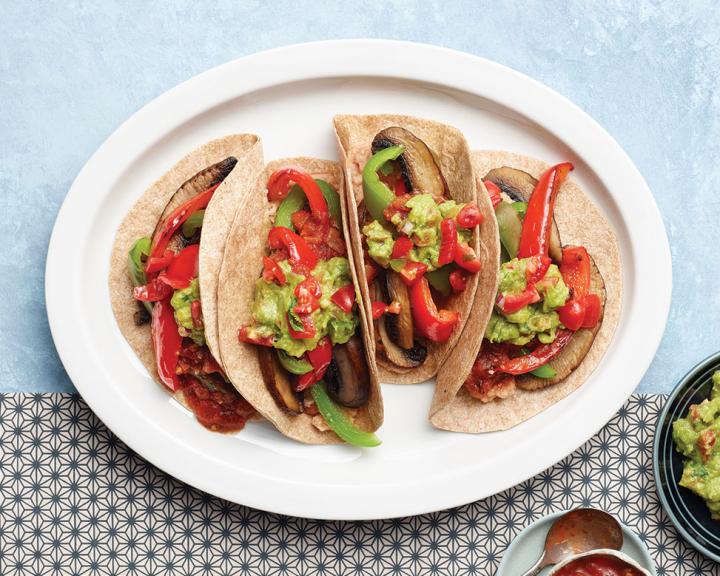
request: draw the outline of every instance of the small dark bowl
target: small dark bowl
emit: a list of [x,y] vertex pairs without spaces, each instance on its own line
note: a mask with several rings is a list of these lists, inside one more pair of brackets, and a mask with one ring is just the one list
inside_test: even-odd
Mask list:
[[699,403],[710,396],[712,385],[711,379],[713,372],[720,369],[720,353],[716,353],[696,365],[680,382],[669,397],[657,423],[653,455],[653,464],[656,487],[662,504],[670,519],[684,539],[703,554],[720,563],[720,520],[713,520],[704,501],[689,490],[679,485],[683,469],[683,457],[676,449],[672,437],[672,423],[678,419],[687,416],[690,405]]

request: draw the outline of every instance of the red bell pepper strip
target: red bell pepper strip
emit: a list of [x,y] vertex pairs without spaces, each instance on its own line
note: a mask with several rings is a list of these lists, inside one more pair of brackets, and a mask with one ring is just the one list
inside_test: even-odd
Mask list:
[[263,271],[262,276],[265,281],[269,283],[274,282],[278,285],[281,286],[285,285],[287,281],[284,272],[276,261],[267,256],[263,256]]
[[178,355],[182,342],[169,298],[167,298],[156,302],[153,308],[151,324],[151,332],[155,355],[158,375],[161,381],[172,391],[178,390],[182,385],[180,378],[176,372],[178,361]]
[[294,168],[285,168],[277,171],[270,176],[267,187],[268,191],[268,199],[271,201],[278,201],[284,199],[288,193],[292,182],[296,183],[304,192],[313,215],[318,222],[326,225],[329,221],[329,213],[327,203],[318,184],[310,174]]
[[153,257],[149,258],[145,267],[145,274],[152,274],[160,271],[166,268],[172,261],[175,255],[171,250],[166,250],[162,256],[158,257]]
[[204,323],[202,313],[202,309],[200,300],[193,300],[191,304],[191,315],[193,326],[197,329],[201,329],[204,327]]
[[591,275],[591,265],[590,258],[585,248],[581,246],[571,246],[562,249],[563,258],[559,268],[562,276],[565,283],[571,291],[571,298],[581,301],[589,291]]
[[240,342],[268,347],[272,347],[274,340],[273,336],[258,336],[251,331],[251,326],[242,326],[238,333],[238,338]]
[[492,205],[494,209],[502,200],[501,191],[496,184],[486,179],[483,183],[486,189],[491,200]]
[[470,229],[475,227],[482,223],[483,218],[477,205],[473,203],[468,203],[461,209],[456,218],[457,224],[460,228]]
[[439,249],[438,264],[440,267],[450,263],[454,260],[458,240],[457,231],[457,225],[454,219],[444,219],[440,224],[441,240]]
[[335,304],[342,310],[347,313],[351,312],[355,303],[355,290],[353,284],[349,284],[338,289],[331,297],[331,301]]
[[596,326],[602,315],[602,304],[600,298],[597,294],[590,293],[586,295],[584,299],[585,309],[585,315],[582,326],[584,328],[592,328]]
[[286,248],[288,252],[290,261],[294,270],[303,273],[308,273],[314,269],[317,263],[317,257],[304,239],[287,228],[283,227],[273,227],[270,231],[268,238],[268,242],[271,248]]
[[329,339],[326,337],[321,339],[315,349],[311,350],[306,353],[307,358],[314,369],[310,372],[300,375],[297,380],[295,389],[299,392],[307,388],[322,379],[332,359],[333,346]]
[[420,334],[433,342],[446,342],[452,334],[460,319],[460,315],[457,311],[443,310],[438,310],[433,300],[427,279],[423,277],[410,287],[410,301],[414,324]]
[[522,228],[518,254],[518,258],[525,258],[537,255],[548,255],[554,207],[558,191],[573,167],[572,163],[566,162],[552,167],[541,176],[529,200]]
[[220,184],[220,182],[207,190],[197,195],[184,204],[180,206],[170,214],[163,224],[161,228],[153,239],[150,257],[158,257],[164,254],[169,241],[182,224],[196,211],[206,208],[212,198],[213,194]]
[[471,273],[475,273],[480,271],[482,267],[482,263],[478,259],[473,249],[467,243],[456,242],[454,261],[457,265]]
[[319,282],[314,277],[309,276],[295,287],[294,294],[298,303],[291,310],[297,315],[307,315],[318,309],[320,305],[319,300],[322,294]]
[[296,339],[305,339],[312,338],[318,333],[310,314],[297,314],[291,311],[287,313],[288,330],[291,338]]
[[552,262],[551,258],[548,256],[537,255],[529,257],[526,261],[526,280],[528,285],[534,285],[544,278]]
[[574,334],[571,330],[562,330],[557,333],[556,339],[551,344],[542,344],[526,355],[519,356],[514,358],[508,358],[501,361],[498,367],[499,371],[510,374],[517,375],[528,373],[544,365],[560,352]]
[[372,315],[373,319],[377,319],[387,313],[394,314],[399,314],[401,309],[400,303],[394,300],[390,305],[386,305],[383,301],[375,301],[371,303],[372,311]]
[[419,279],[423,277],[428,268],[426,264],[413,261],[409,261],[404,264],[399,273],[402,280],[406,285],[410,286],[418,282]]
[[158,275],[158,279],[175,289],[183,289],[188,287],[192,279],[198,276],[198,266],[199,244],[193,244],[185,248],[177,253],[168,267]]
[[511,293],[508,294],[498,293],[496,300],[496,304],[503,314],[512,314],[520,310],[526,306],[540,301],[540,296],[536,288],[530,285],[523,292],[515,294]]
[[172,296],[173,292],[173,288],[156,277],[148,280],[147,284],[140,286],[135,286],[133,289],[133,298],[143,302],[157,302],[163,300]]
[[589,293],[591,277],[591,263],[589,255],[584,247],[568,247],[563,249],[563,260],[560,266],[560,271],[566,284],[571,292],[571,299],[562,307],[558,309],[560,320],[566,327],[572,330],[578,330],[582,328],[592,328],[598,323],[602,315],[602,305],[598,295]]
[[467,285],[468,273],[462,270],[453,270],[449,275],[449,282],[452,288],[455,293],[459,293],[464,291]]
[[391,259],[397,259],[404,258],[410,251],[414,245],[413,241],[407,236],[399,236],[395,241],[392,251],[391,255]]

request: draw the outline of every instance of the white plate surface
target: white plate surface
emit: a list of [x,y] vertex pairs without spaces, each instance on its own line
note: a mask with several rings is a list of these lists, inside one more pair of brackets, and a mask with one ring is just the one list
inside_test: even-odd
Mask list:
[[[51,239],[46,272],[47,309],[55,343],[71,379],[91,408],[129,446],[161,469],[196,487],[235,502],[283,514],[330,519],[367,519],[423,513],[466,503],[499,492],[539,472],[566,456],[600,429],[636,387],[654,355],[664,329],[671,297],[671,261],[667,239],[657,207],[643,178],[616,142],[584,112],[545,86],[503,66],[466,54],[430,46],[398,42],[355,40],[298,45],[249,56],[208,71],[162,95],[131,117],[100,147],[75,180],[60,211]],[[337,158],[331,120],[334,113],[382,113],[411,113],[461,127],[473,149],[508,149],[550,161],[571,160],[577,166],[573,175],[609,217],[621,244],[625,291],[620,324],[603,363],[581,389],[547,411],[509,431],[475,436],[437,431],[426,422],[433,384],[410,387],[384,385],[385,423],[379,432],[384,442],[381,448],[365,451],[344,446],[312,447],[288,441],[267,424],[252,424],[235,437],[209,433],[150,379],[123,339],[111,313],[107,282],[110,250],[115,230],[136,198],[164,171],[194,146],[232,132],[252,132],[263,136],[266,158],[301,155]]]

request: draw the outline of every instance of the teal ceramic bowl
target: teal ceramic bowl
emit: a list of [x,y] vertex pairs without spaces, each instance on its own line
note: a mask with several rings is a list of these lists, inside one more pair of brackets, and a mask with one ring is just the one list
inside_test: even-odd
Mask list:
[[[566,511],[549,514],[532,523],[519,533],[504,553],[499,567],[496,576],[519,576],[532,566],[542,553],[547,533],[554,521]],[[653,576],[657,574],[654,563],[647,549],[639,537],[627,527],[621,524],[624,542],[621,551],[634,560],[642,567],[649,571]],[[543,576],[547,575],[553,567],[548,567],[539,574]]]

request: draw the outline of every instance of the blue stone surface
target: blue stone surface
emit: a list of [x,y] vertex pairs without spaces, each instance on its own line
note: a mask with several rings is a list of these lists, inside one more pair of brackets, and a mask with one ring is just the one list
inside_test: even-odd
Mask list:
[[499,62],[538,79],[581,106],[617,139],[644,174],[660,207],[671,244],[674,269],[674,297],[667,330],[658,354],[638,390],[644,392],[667,392],[692,365],[720,347],[720,281],[718,213],[720,209],[720,14],[714,2],[588,1],[571,4],[557,0],[516,3],[488,2],[375,2],[356,0],[327,3],[237,1],[152,3],[142,2],[16,2],[4,0],[0,5],[0,188],[2,199],[3,262],[0,287],[0,391],[73,391],[73,386],[62,367],[51,339],[44,307],[44,264],[52,224],[71,182],[94,150],[131,114],[163,92],[207,68],[261,50],[292,43],[335,38],[379,37],[432,43],[470,52]]

